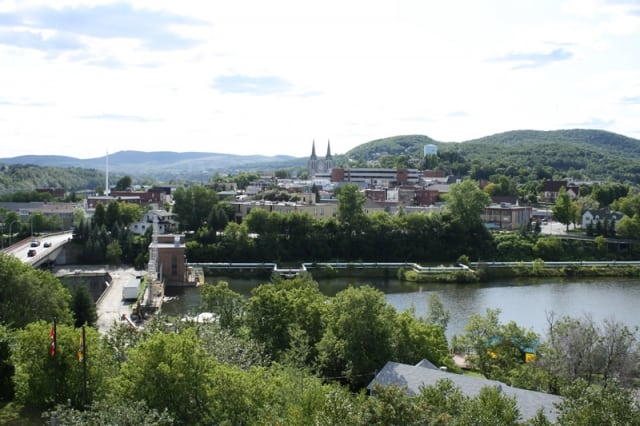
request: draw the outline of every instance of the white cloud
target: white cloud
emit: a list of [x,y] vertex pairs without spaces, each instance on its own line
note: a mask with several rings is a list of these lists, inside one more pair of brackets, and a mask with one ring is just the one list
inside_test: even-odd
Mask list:
[[154,0],[123,2],[66,0],[54,2],[0,2],[0,58],[4,77],[0,79],[1,157],[23,154],[54,153],[90,157],[126,149],[308,155],[311,141],[331,140],[333,152],[340,153],[369,140],[401,134],[420,133],[443,141],[458,141],[519,128],[555,129],[574,123],[590,123],[631,136],[636,126],[640,58],[631,54],[639,44],[639,20],[634,3],[623,1],[533,2],[527,3],[456,1],[437,3],[407,0],[400,2],[365,1],[312,3],[292,1],[213,2]]

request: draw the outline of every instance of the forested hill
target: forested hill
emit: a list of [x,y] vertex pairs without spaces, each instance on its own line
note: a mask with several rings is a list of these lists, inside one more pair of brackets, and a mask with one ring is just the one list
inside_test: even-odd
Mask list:
[[570,130],[542,131],[526,130],[511,131],[462,142],[440,142],[423,135],[396,136],[372,141],[357,147],[348,152],[346,156],[358,161],[374,160],[385,154],[398,155],[421,156],[425,144],[437,145],[440,158],[439,166],[443,168],[451,168],[453,173],[460,174],[484,168],[488,171],[477,178],[494,172],[503,173],[509,168],[511,174],[529,175],[536,170],[540,173],[557,177],[569,176],[577,178],[620,181],[640,183],[640,140],[601,130],[572,129]]
[[80,167],[42,167],[34,165],[2,165],[0,168],[0,194],[18,191],[32,191],[36,188],[64,188],[69,191],[76,191],[89,188],[94,189],[99,186],[104,186],[104,172]]

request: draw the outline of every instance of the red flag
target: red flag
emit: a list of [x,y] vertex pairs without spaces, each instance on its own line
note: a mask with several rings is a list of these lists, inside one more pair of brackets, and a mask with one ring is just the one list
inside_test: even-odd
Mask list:
[[49,333],[49,335],[51,340],[50,353],[51,356],[55,356],[56,352],[56,326],[55,321]]

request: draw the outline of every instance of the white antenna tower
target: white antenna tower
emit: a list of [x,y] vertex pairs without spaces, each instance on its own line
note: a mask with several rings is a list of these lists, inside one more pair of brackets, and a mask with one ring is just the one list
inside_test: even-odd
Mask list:
[[108,149],[106,152],[106,163],[105,182],[105,190],[104,192],[106,196],[109,196],[110,194],[109,181],[109,170],[108,153]]
[[156,282],[158,277],[157,278],[158,260],[158,220],[157,216],[154,216],[153,223],[153,232],[152,241],[149,260],[148,267],[148,273],[149,277],[152,282]]

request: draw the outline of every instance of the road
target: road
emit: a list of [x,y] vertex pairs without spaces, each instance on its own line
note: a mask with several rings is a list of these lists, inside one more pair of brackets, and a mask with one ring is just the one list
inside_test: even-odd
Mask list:
[[113,270],[109,270],[112,280],[108,288],[106,288],[96,305],[97,315],[98,315],[97,324],[98,330],[104,334],[116,323],[120,323],[123,314],[127,316],[131,313],[130,302],[126,302],[122,300],[122,290],[125,283],[142,273],[132,268],[120,268]]
[[[49,253],[72,238],[72,232],[68,232],[35,237],[33,238],[39,242],[39,245],[32,247],[29,240],[27,240],[20,244],[16,244],[4,250],[5,253],[11,254],[19,259],[23,262],[30,264],[34,259],[39,258]],[[28,256],[28,252],[32,249],[35,250],[35,256]],[[51,244],[49,247],[45,247],[45,243]]]

